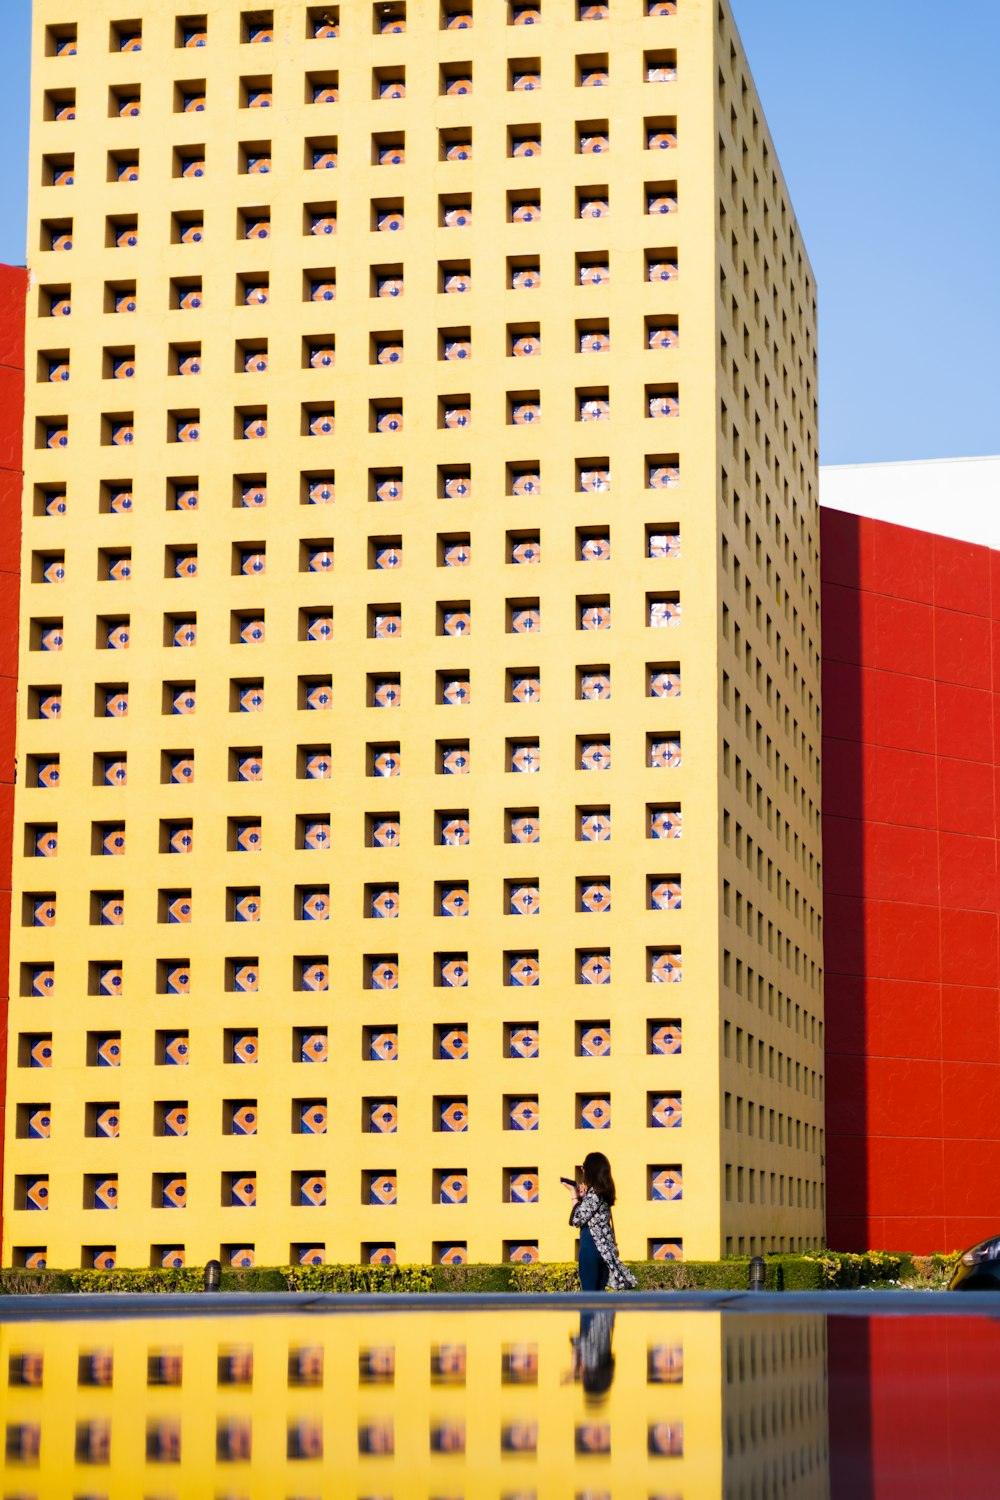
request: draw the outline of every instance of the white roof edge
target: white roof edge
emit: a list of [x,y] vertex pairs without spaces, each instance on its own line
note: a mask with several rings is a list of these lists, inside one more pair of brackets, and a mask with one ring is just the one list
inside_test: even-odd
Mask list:
[[969,464],[985,464],[1000,463],[1000,455],[969,455],[950,458],[911,460],[894,460],[841,464],[819,465],[821,474],[838,472],[877,469],[881,470],[902,467],[924,467],[938,465]]
[[1000,550],[1000,454],[957,458],[820,466],[820,503],[824,507]]

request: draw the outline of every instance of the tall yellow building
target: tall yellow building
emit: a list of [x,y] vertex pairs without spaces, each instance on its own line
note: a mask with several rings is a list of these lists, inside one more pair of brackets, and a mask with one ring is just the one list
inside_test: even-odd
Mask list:
[[4,1259],[31,1265],[308,1261],[566,1259],[573,1245],[560,1178],[595,1147],[612,1157],[624,1255],[693,1257],[820,1244],[823,1231],[815,305],[813,282],[728,8],[687,0],[281,3],[264,10],[220,0],[198,14],[162,2],[35,4],[22,644]]

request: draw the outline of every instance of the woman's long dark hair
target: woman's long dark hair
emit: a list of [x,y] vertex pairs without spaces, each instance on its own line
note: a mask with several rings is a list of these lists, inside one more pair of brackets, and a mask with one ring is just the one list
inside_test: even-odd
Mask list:
[[592,1190],[611,1207],[616,1202],[616,1191],[608,1158],[601,1152],[591,1152],[584,1159],[582,1168],[585,1185]]

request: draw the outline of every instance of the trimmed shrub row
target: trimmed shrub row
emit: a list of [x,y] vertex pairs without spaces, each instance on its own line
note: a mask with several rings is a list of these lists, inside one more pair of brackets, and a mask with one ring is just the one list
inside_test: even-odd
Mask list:
[[[554,1292],[579,1290],[576,1268],[571,1262],[527,1265],[395,1266],[342,1265],[267,1267],[222,1270],[223,1291],[257,1292],[454,1293]],[[770,1255],[765,1258],[767,1290],[830,1290],[892,1285],[945,1286],[956,1256],[919,1257],[883,1252],[852,1253],[825,1251],[809,1254]],[[202,1267],[178,1269],[52,1270],[0,1269],[0,1296],[62,1293],[193,1292],[203,1289]],[[630,1263],[642,1290],[745,1290],[748,1285],[748,1257],[713,1261],[659,1261]]]

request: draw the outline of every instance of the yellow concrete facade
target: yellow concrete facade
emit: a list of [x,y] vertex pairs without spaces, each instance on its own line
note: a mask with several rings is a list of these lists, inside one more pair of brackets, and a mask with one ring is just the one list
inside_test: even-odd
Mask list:
[[127,23],[110,2],[35,5],[22,636],[4,1261],[31,1265],[301,1261],[568,1259],[574,1244],[560,1178],[596,1148],[614,1164],[622,1253],[631,1258],[797,1248],[823,1240],[815,291],[729,13],[696,0],[382,5],[214,4],[200,15],[138,0]]

